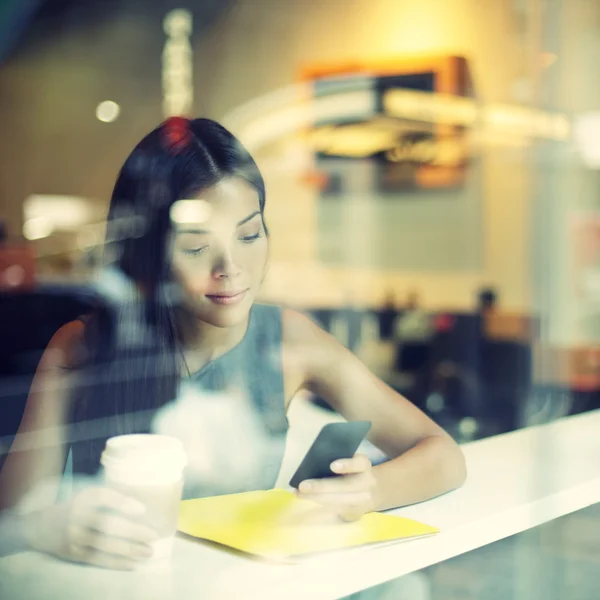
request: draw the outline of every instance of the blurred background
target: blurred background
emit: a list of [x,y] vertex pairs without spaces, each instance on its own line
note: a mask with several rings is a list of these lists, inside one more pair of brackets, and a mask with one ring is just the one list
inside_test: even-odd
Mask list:
[[[102,259],[105,214],[117,171],[134,145],[168,115],[183,113],[214,118],[228,126],[255,156],[267,182],[267,219],[271,234],[271,263],[262,299],[306,310],[388,382],[447,428],[460,441],[473,440],[600,407],[600,81],[595,70],[600,56],[600,3],[596,0],[254,0],[1,0],[0,5],[0,218],[3,224],[0,258],[1,300],[3,378],[30,372],[53,331],[76,316],[90,299],[87,287]],[[439,566],[435,598],[493,598],[491,588],[466,587],[460,569],[479,569],[479,557],[471,563]],[[9,435],[21,416],[14,403],[1,434]],[[578,577],[580,588],[570,588],[569,597],[589,598],[584,577]],[[599,548],[576,559],[577,568],[600,557]],[[18,322],[26,300],[30,303],[27,334]],[[26,364],[13,358],[21,351]]]

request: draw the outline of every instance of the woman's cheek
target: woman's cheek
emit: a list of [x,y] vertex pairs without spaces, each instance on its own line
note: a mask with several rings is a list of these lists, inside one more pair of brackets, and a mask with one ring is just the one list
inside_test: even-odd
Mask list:
[[174,266],[175,275],[184,289],[186,293],[192,297],[200,297],[204,296],[207,290],[206,275],[201,269],[194,269],[175,263]]
[[202,273],[198,273],[196,274],[189,274],[183,287],[188,291],[191,296],[195,298],[202,297],[206,294],[208,290],[208,286]]
[[244,271],[252,275],[254,280],[255,279],[261,282],[265,271],[268,259],[268,245],[266,240],[262,240],[254,246],[245,256],[245,264],[243,268]]

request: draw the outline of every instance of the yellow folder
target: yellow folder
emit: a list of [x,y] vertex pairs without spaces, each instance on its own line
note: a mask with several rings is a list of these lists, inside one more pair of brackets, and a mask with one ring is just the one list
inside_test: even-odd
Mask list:
[[315,553],[356,547],[370,544],[411,539],[438,533],[439,529],[409,519],[381,513],[369,513],[356,522],[344,522],[329,510],[311,501],[300,499],[291,491],[276,489],[181,501],[178,528],[182,533],[230,547],[237,550],[268,559],[285,560],[303,558]]

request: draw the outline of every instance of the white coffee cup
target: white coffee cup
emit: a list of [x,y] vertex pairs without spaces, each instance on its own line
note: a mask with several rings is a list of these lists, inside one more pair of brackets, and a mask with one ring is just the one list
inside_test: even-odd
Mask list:
[[187,463],[187,458],[181,442],[174,437],[152,434],[134,434],[114,437],[108,440],[101,459],[104,470],[105,485],[138,500],[147,508],[142,520],[153,528],[161,536],[154,544],[153,560],[167,558],[171,553],[178,520],[179,506],[182,494],[184,469]]

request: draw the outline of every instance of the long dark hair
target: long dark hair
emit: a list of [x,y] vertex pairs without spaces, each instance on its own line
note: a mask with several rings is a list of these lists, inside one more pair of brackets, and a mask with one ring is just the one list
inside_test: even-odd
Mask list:
[[[228,177],[241,177],[254,187],[258,194],[260,212],[264,213],[265,197],[264,181],[254,160],[238,140],[225,128],[213,120],[173,118],[167,121],[144,138],[135,148],[123,165],[113,191],[108,218],[108,251],[115,256],[115,265],[143,290],[148,304],[147,317],[169,343],[180,341],[181,331],[173,330],[171,320],[163,313],[172,311],[172,306],[165,302],[165,286],[173,289],[174,281],[170,269],[168,244],[171,227],[170,211],[176,201],[188,198]],[[119,231],[123,222],[132,224],[133,230],[122,235]]]
[[75,436],[81,439],[73,444],[74,471],[90,473],[96,471],[100,453],[108,436],[147,430],[153,411],[176,397],[185,335],[194,324],[171,270],[169,255],[172,207],[179,200],[191,198],[203,190],[229,177],[241,177],[257,190],[261,214],[265,205],[264,181],[254,160],[233,134],[213,120],[175,118],[168,120],[143,138],[126,160],[118,176],[112,196],[107,221],[107,239],[105,249],[109,268],[131,293],[108,300],[111,309],[92,316],[86,324],[84,365],[79,374],[78,393],[74,404],[73,423],[80,424],[95,420],[92,436],[80,427]]

